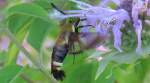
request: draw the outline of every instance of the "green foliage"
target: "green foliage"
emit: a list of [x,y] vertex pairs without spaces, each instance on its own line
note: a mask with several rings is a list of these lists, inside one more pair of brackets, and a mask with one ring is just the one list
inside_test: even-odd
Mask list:
[[0,74],[1,72],[0,77],[0,81],[3,83],[10,83],[14,81],[12,80],[15,80],[18,76],[22,70],[23,68],[16,65],[10,65],[6,67],[5,67],[1,69],[0,70]]
[[14,33],[18,32],[18,34],[22,34],[23,32],[27,32],[27,30],[29,31],[28,40],[31,45],[36,49],[39,51],[40,51],[41,45],[45,36],[46,32],[49,28],[51,23],[49,21],[51,20],[47,19],[50,17],[48,17],[48,13],[41,7],[35,4],[21,4],[14,6],[8,9],[8,15],[9,13],[8,18],[9,16],[8,21],[8,23],[10,30]]
[[[48,48],[44,47],[44,42],[47,37],[54,42],[59,32],[58,21],[49,17],[49,16],[53,11],[51,5],[50,7],[50,2],[55,3],[59,8],[64,9],[77,9],[74,3],[64,0],[32,0],[31,2],[23,3],[22,0],[8,0],[7,5],[4,9],[1,9],[3,14],[5,15],[1,22],[0,18],[0,39],[2,34],[8,36],[11,42],[8,48],[8,51],[0,51],[0,83],[58,83],[52,77],[50,71],[50,59],[52,50],[52,46]],[[122,30],[123,34],[123,46],[124,52],[120,53],[112,48],[112,43],[113,42],[110,38],[110,42],[108,42],[109,47],[111,47],[111,51],[107,53],[94,52],[94,50],[86,51],[83,53],[76,56],[74,64],[73,61],[73,55],[68,55],[64,62],[64,69],[66,73],[66,78],[61,83],[149,83],[150,79],[150,56],[149,58],[150,52],[150,31],[149,26],[145,25],[142,36],[143,44],[143,48],[141,52],[137,53],[135,52],[136,42],[136,37],[133,33],[133,29],[131,25],[129,25],[124,29]],[[32,62],[32,66],[24,65],[23,67],[16,65],[16,60],[18,60],[18,56],[19,52],[23,52],[27,58]],[[103,58],[100,62],[87,58],[89,56],[93,58],[101,57]],[[92,4],[97,4],[100,0],[91,1],[93,0],[82,0]],[[29,45],[22,45],[26,39]],[[114,4],[109,4],[113,7],[115,7]],[[130,30],[128,33],[126,29]],[[28,50],[29,48],[31,51],[30,53]],[[46,56],[46,59],[42,58]],[[0,15],[1,17],[1,10]]]
[[24,15],[31,16],[42,19],[42,20],[49,21],[48,13],[41,7],[35,4],[18,4],[20,5],[16,5],[8,9],[8,13],[7,11],[8,16],[10,16],[16,14],[20,14]]
[[49,29],[50,25],[48,22],[44,22],[43,20],[35,19],[30,28],[30,29],[28,37],[28,41],[33,47],[39,51],[40,51],[40,49],[42,45],[42,43],[44,39],[48,29]]

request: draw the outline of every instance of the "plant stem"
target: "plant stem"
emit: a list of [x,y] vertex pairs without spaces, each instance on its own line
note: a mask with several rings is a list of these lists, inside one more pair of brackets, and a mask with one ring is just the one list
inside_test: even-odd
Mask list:
[[[43,73],[47,76],[45,77],[48,77],[49,80],[54,83],[58,83],[55,81],[54,81],[49,73],[40,62],[40,61],[37,60],[32,57],[28,51],[26,51],[26,49],[22,46],[20,42],[18,42],[14,35],[10,32],[8,28],[0,28],[0,34],[2,32],[6,34],[10,39],[12,42],[16,44],[16,45],[25,55],[32,63],[34,65]],[[38,55],[39,55],[39,54],[38,53]]]
[[20,73],[20,77],[24,79],[27,83],[34,83],[33,80],[30,79],[26,74],[22,73],[21,75]]

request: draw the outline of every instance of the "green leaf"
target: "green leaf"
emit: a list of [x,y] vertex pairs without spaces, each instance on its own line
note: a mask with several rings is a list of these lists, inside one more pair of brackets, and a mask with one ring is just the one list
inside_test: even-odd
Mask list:
[[[8,27],[11,32],[15,34],[17,34],[22,28],[23,32],[25,29],[28,29],[27,26],[28,28],[31,23],[32,25],[32,20],[34,19],[30,16],[17,14],[13,14],[15,15],[10,16],[8,20]],[[24,29],[24,30],[23,31],[23,29]]]
[[65,72],[67,73],[69,72],[71,73],[67,74],[67,76],[63,83],[92,83],[92,69],[93,69],[90,64],[84,64],[86,63],[82,64],[83,63],[76,65],[71,65],[75,67],[71,69],[73,70],[69,70]]
[[[143,69],[141,65],[141,67],[138,65],[132,64],[128,65],[125,69],[123,68],[121,68],[117,67],[114,71],[114,75],[116,76],[117,82],[122,83],[142,83],[142,80],[144,76],[142,74],[142,69]],[[139,69],[138,67],[139,66]]]
[[[107,67],[107,66],[112,60],[113,55],[114,55],[118,52],[112,52],[107,55],[108,56],[102,57],[104,58],[100,61],[97,72],[96,73],[95,80],[99,79],[98,78],[104,71]],[[105,54],[104,53],[104,55],[105,55]]]
[[32,22],[31,21],[35,18],[40,18],[40,19],[45,21],[48,22],[49,22],[49,20],[48,13],[41,7],[35,4],[18,4],[20,5],[16,5],[8,9],[7,15],[8,13],[8,19],[7,17],[8,21],[9,29],[14,33],[16,33],[21,29],[27,25],[31,24],[32,26]]
[[18,4],[20,5],[16,5],[10,8],[9,7],[8,13],[9,13],[8,17],[9,15],[8,21],[9,29],[14,33],[18,35],[22,34],[25,31],[29,31],[28,40],[28,41],[33,47],[34,48],[38,51],[40,51],[44,37],[48,30],[51,24],[53,27],[53,22],[48,22],[50,21],[48,15],[48,13],[41,7],[35,4]]
[[150,79],[150,71],[148,72],[147,73],[144,79],[143,83],[149,83],[150,81],[149,77]]
[[40,51],[43,41],[47,32],[50,27],[50,23],[44,21],[39,19],[35,19],[30,28],[30,29],[28,37],[28,42],[38,51]]
[[[95,80],[90,83],[115,83],[115,79],[112,73],[113,73],[112,69],[113,71],[113,65],[111,64],[107,64],[107,66],[96,80],[95,79],[95,72],[97,69],[94,70],[94,75],[93,78]],[[97,66],[98,66],[98,65],[97,64]],[[96,66],[96,68],[97,68],[97,67]]]
[[23,3],[25,4],[19,4],[14,6],[10,8],[9,8],[7,13],[8,15],[8,17],[15,14],[18,14],[30,16],[39,18],[49,22],[49,20],[48,13],[41,7],[35,4],[27,4]]
[[67,56],[65,59],[64,64],[64,68],[66,75],[66,77],[62,83],[78,83],[76,82],[81,83],[91,83],[92,77],[92,69],[93,69],[90,64],[88,64],[84,61],[85,57],[86,56],[80,55],[76,57],[74,64],[73,63],[73,56]]
[[32,2],[37,4],[46,10],[51,10],[52,8],[50,4],[51,1],[49,0],[35,0]]
[[[28,83],[29,82],[30,83],[30,82],[33,82],[33,83],[49,83],[49,81],[50,79],[46,77],[46,75],[42,73],[42,72],[36,69],[33,68],[30,68],[30,67],[26,67],[23,70],[20,76],[13,81],[13,83]],[[29,82],[29,81],[31,81]],[[27,79],[26,79],[27,78]]]
[[148,47],[144,47],[141,51],[142,52],[137,53],[134,51],[127,52],[117,53],[114,55],[110,56],[110,59],[115,62],[119,64],[131,64],[137,61],[138,60],[143,58],[149,55],[150,53],[149,49],[150,51],[150,46],[146,46]]
[[100,63],[100,64],[95,77],[95,80],[99,79],[98,78],[103,72],[106,68],[109,62],[105,60],[102,60]]
[[[17,14],[10,16],[8,22],[8,27],[10,31],[14,34],[18,42],[19,41],[21,44],[24,39],[24,37],[25,37],[27,32],[30,27],[31,23],[32,25],[33,18],[29,17],[30,16],[25,16]],[[16,60],[18,52],[19,52],[19,49],[17,49],[18,47],[17,48],[12,42],[9,48],[8,57],[6,65],[12,64],[11,63],[15,60]]]
[[10,65],[5,67],[1,69],[0,70],[0,82],[3,83],[9,83],[16,79],[20,72],[21,72],[22,69],[23,68],[16,65]]
[[111,60],[119,64],[131,64],[138,60],[140,58],[139,54],[138,56],[135,52],[130,52],[128,53],[118,53],[115,55],[113,55],[111,59],[113,59]]
[[101,75],[97,80],[93,79],[95,78],[95,73],[96,73],[95,71],[97,70],[97,66],[98,66],[97,62],[90,62],[86,60],[87,56],[84,56],[89,53],[83,53],[83,54],[76,56],[76,58],[74,64],[73,63],[73,56],[67,56],[65,59],[64,64],[64,68],[66,75],[66,76],[63,82],[61,83],[114,83],[114,80],[112,76],[109,76],[111,77],[106,79],[107,76],[110,75],[110,67],[107,69],[106,67],[107,71],[104,71]]

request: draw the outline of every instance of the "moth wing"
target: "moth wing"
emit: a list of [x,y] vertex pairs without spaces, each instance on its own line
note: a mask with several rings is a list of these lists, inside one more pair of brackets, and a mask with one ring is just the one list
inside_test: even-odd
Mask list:
[[80,33],[72,33],[70,41],[71,43],[70,47],[71,45],[69,52],[71,54],[76,54],[80,53],[85,50],[95,48],[104,42],[108,37],[107,35],[103,35],[99,33],[90,32],[82,33],[84,32]]

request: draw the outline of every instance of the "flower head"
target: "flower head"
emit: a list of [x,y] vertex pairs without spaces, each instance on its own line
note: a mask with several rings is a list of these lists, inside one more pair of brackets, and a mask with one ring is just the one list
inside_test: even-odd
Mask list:
[[[121,52],[122,52],[121,46],[122,42],[122,32],[120,31],[125,21],[128,22],[130,21],[133,22],[133,26],[134,26],[137,37],[137,42],[138,42],[137,46],[137,50],[140,50],[141,48],[141,40],[142,26],[142,22],[139,18],[139,15],[144,12],[147,11],[147,14],[149,14],[148,11],[148,6],[149,0],[113,0],[102,0],[99,6],[93,6],[84,2],[75,0],[69,0],[73,2],[75,2],[79,7],[80,5],[79,10],[70,10],[64,11],[68,14],[61,16],[64,18],[77,17],[81,19],[83,18],[87,20],[85,20],[81,22],[81,25],[92,25],[90,26],[82,27],[81,32],[90,32],[90,29],[93,28],[94,28],[96,33],[106,34],[110,34],[109,31],[112,31],[114,36],[114,47]],[[107,7],[107,4],[111,2],[110,1],[114,2],[118,7],[119,5],[119,9],[114,9]]]

